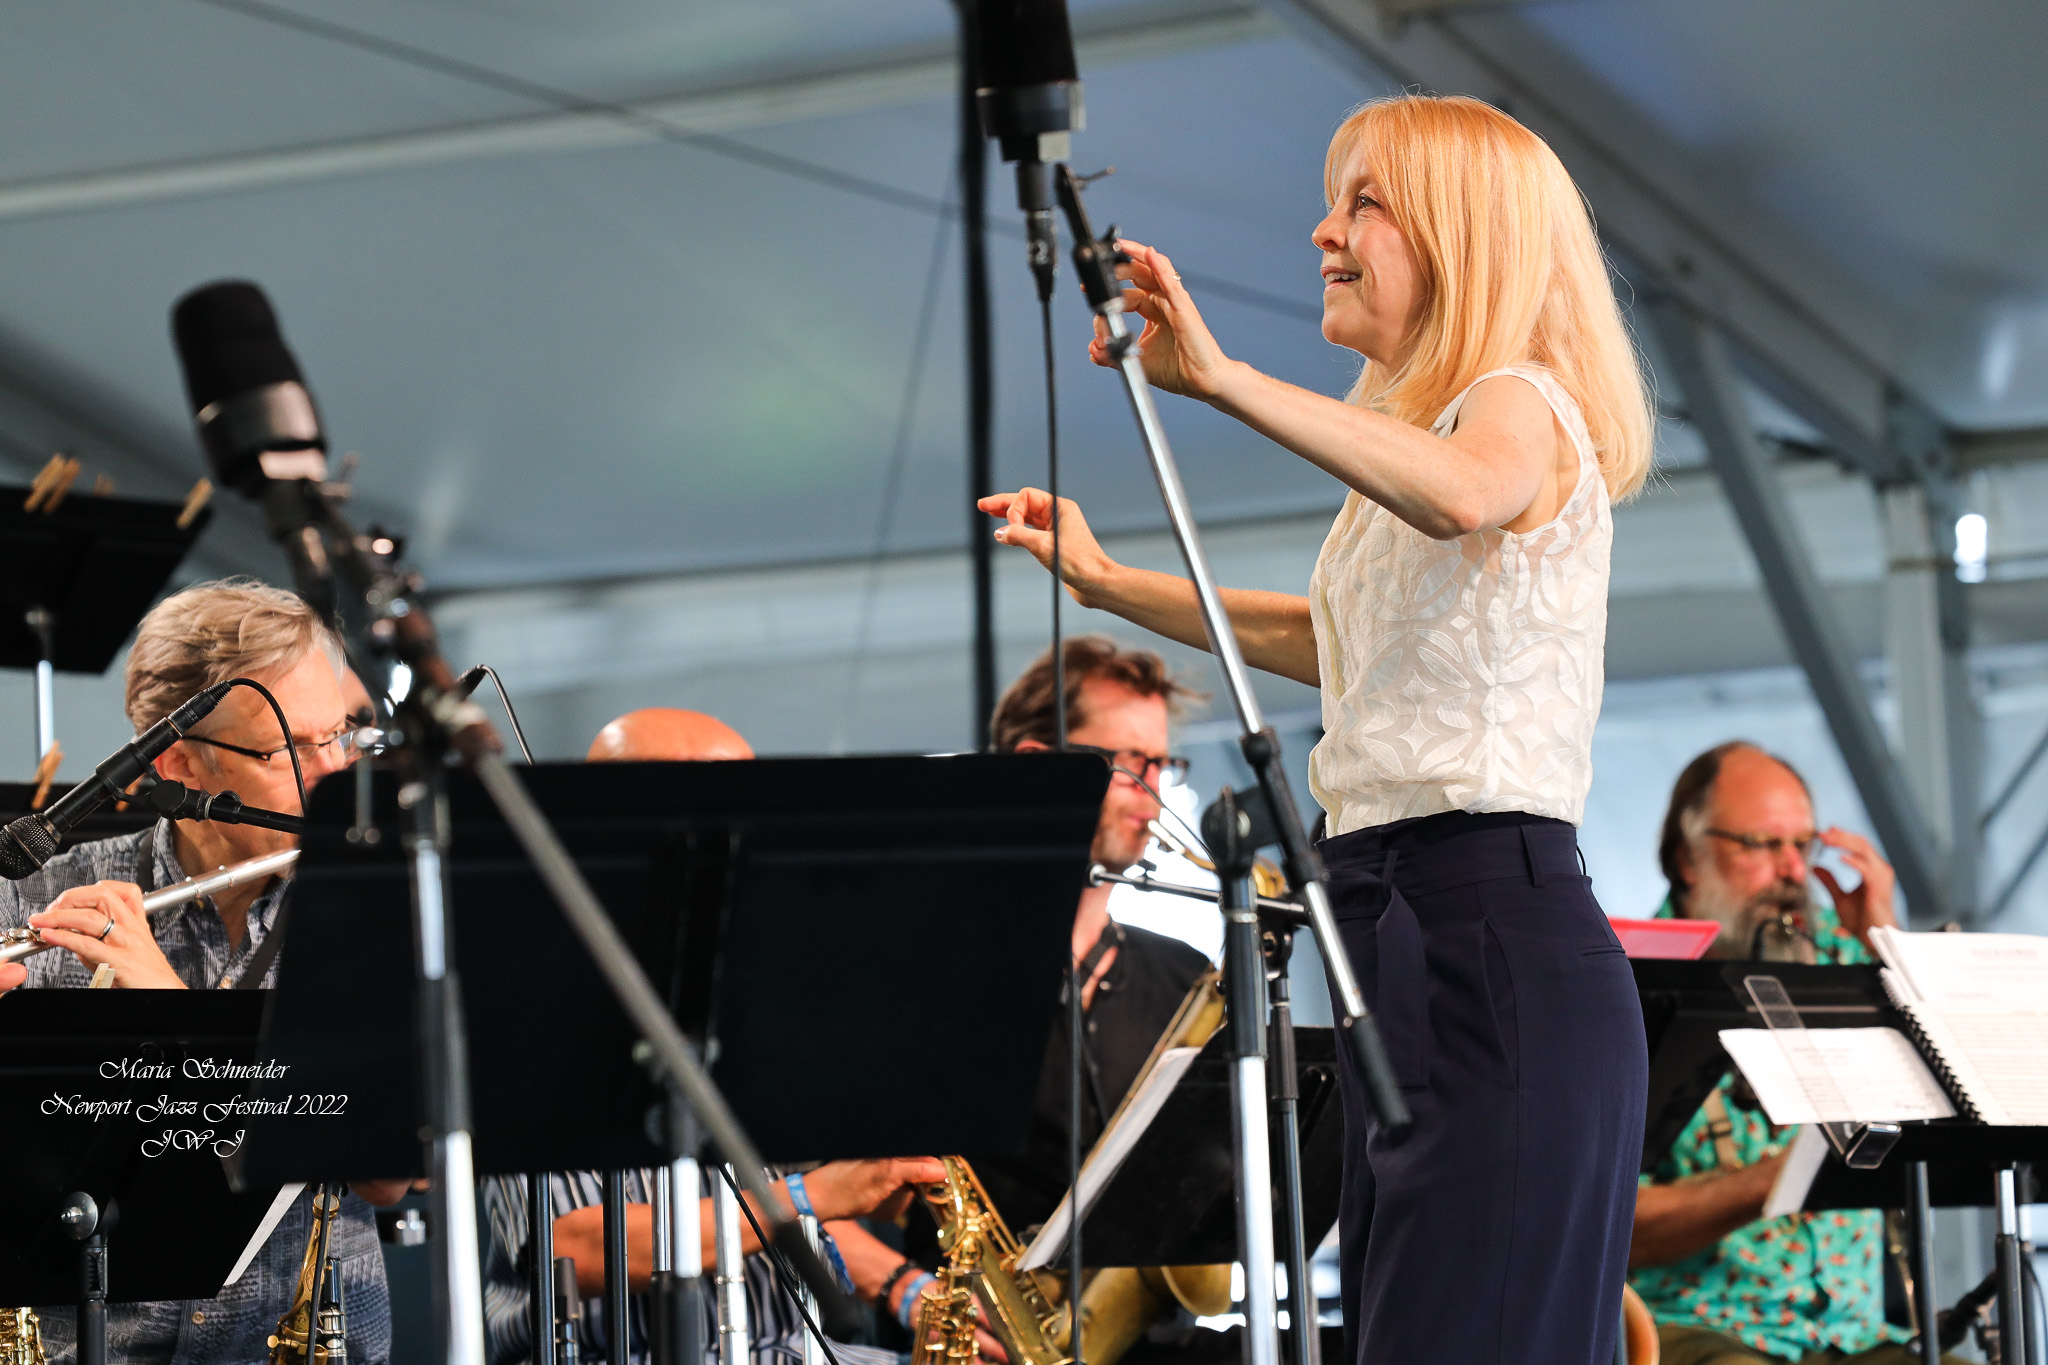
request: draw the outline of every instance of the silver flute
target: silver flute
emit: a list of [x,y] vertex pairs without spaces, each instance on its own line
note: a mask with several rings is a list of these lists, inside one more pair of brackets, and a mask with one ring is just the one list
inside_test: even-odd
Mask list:
[[[299,857],[299,849],[286,849],[241,861],[146,894],[141,901],[146,915],[239,885],[262,880],[291,868]],[[36,929],[24,926],[0,932],[0,963],[14,962],[59,945],[43,941]]]

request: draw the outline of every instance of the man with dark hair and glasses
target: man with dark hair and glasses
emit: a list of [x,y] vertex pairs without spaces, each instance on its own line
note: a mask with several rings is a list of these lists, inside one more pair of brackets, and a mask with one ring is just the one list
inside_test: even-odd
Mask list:
[[[1886,1323],[1883,1307],[1884,1220],[1878,1211],[1806,1212],[1764,1221],[1759,1217],[1797,1128],[1772,1125],[1738,1075],[1724,1075],[1675,1144],[1639,1187],[1630,1256],[1631,1282],[1657,1319],[1664,1365],[1760,1365],[1764,1362],[1854,1361],[1861,1365],[1906,1365],[1905,1334]],[[1869,962],[1869,929],[1895,923],[1892,869],[1868,840],[1839,828],[1819,829],[1806,783],[1788,762],[1738,740],[1712,748],[1689,763],[1676,782],[1661,834],[1659,857],[1671,891],[1658,916],[1712,920],[1722,928],[1709,953],[1715,957],[1834,964]],[[1860,879],[1852,888],[1813,859],[1831,847]],[[1809,877],[1824,885],[1829,904],[1811,896]]]
[[[1160,787],[1185,775],[1186,761],[1169,753],[1170,720],[1176,707],[1193,692],[1175,680],[1157,653],[1124,649],[1104,636],[1083,636],[1064,641],[1067,749],[1097,754],[1113,768],[1091,849],[1092,860],[1119,873],[1139,861],[1151,839],[1149,824],[1160,812]],[[1110,886],[1084,889],[1072,925],[1071,962],[1084,976],[1082,1148],[1085,1152],[1098,1136],[1193,984],[1211,964],[1201,952],[1175,939],[1110,919]],[[1067,1012],[1060,1010],[1048,1041],[1027,1149],[1021,1158],[975,1157],[976,1170],[1012,1230],[1022,1235],[1054,1210],[1068,1185],[1069,1041]],[[1001,698],[991,721],[991,747],[1000,752],[1043,752],[1057,745],[1055,682],[1049,650],[1021,674]]]

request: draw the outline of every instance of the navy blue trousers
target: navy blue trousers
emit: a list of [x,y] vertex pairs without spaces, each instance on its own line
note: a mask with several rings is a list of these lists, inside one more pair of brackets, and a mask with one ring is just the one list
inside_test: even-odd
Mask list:
[[1572,826],[1533,815],[1450,813],[1359,831],[1323,841],[1338,928],[1384,1037],[1415,1122],[1396,1139],[1370,1118],[1360,1079],[1347,1063],[1339,1070],[1346,1127],[1340,1234],[1347,1365],[1612,1365],[1643,1136],[1647,1062],[1640,1004],[1625,956],[1582,871]]

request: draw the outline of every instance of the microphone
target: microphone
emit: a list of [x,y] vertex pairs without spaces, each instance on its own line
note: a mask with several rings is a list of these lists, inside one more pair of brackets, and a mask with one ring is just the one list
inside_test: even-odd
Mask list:
[[1083,95],[1064,0],[974,0],[967,6],[976,68],[977,99],[985,135],[999,140],[1003,159],[1017,164],[1018,204],[1026,216],[1028,256],[1042,301],[1050,297],[1055,266],[1053,208],[1047,165],[1066,161],[1071,153],[1070,133],[1085,126]]
[[457,679],[451,694],[456,701],[466,700],[476,689],[490,672],[486,665],[477,665],[466,671]]
[[201,444],[217,482],[262,503],[271,533],[291,559],[297,592],[325,616],[333,618],[336,604],[332,570],[320,529],[320,485],[327,479],[326,440],[316,406],[293,355],[283,341],[275,313],[260,287],[247,281],[231,280],[204,285],[181,298],[172,311],[172,331]]
[[245,805],[233,791],[214,793],[191,789],[178,782],[167,780],[147,782],[137,802],[167,818],[250,825],[296,834],[304,832],[303,817]]
[[102,762],[91,775],[45,811],[28,814],[0,828],[0,877],[18,881],[40,870],[56,852],[64,835],[101,804],[118,797],[150,768],[151,762],[215,709],[236,683],[233,679],[206,688]]

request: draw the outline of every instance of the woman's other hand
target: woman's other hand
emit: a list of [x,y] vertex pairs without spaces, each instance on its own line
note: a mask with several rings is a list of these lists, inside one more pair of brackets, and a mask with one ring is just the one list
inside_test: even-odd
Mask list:
[[[1168,257],[1156,250],[1125,238],[1116,244],[1131,259],[1116,272],[1130,286],[1121,293],[1125,310],[1144,322],[1137,343],[1145,374],[1153,387],[1205,401],[1216,396],[1234,363],[1222,353]],[[1098,316],[1089,356],[1096,365],[1113,368],[1106,325]]]
[[[978,500],[978,510],[1006,520],[993,534],[999,543],[1025,548],[1050,572],[1053,551],[1052,522],[1052,499],[1046,491],[1028,487],[1013,493],[999,494]],[[1059,514],[1061,575],[1073,599],[1082,606],[1099,605],[1093,593],[1119,566],[1099,546],[1076,503],[1062,497]]]

